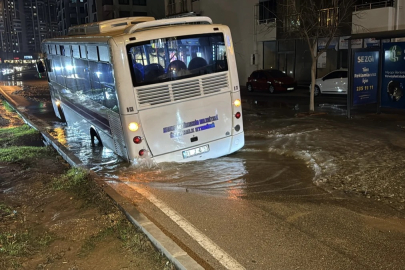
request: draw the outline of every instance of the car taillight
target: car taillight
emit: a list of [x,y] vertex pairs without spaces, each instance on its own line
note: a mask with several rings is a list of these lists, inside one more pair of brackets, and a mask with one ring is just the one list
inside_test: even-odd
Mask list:
[[235,115],[235,116],[238,120],[241,116],[241,113],[239,112],[238,111]]
[[147,150],[143,149],[139,151],[139,156],[144,156],[146,152],[146,151]]
[[142,138],[139,136],[137,136],[133,138],[133,142],[136,144],[140,144],[142,142]]

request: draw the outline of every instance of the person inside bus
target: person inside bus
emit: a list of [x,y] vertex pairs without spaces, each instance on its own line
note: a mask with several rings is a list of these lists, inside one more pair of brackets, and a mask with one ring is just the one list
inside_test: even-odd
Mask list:
[[194,57],[190,62],[188,66],[188,70],[192,72],[193,74],[197,74],[196,73],[201,75],[203,74],[207,74],[207,70],[206,69],[207,65],[207,61],[204,58],[200,57]]
[[179,60],[175,60],[171,62],[168,67],[168,76],[169,74],[170,78],[174,78],[186,76],[190,74],[191,74],[187,69],[187,67],[185,63],[183,61]]
[[144,67],[145,76],[144,79],[146,81],[153,81],[158,80],[159,77],[164,74],[164,69],[160,64],[154,63],[152,64],[150,64]]

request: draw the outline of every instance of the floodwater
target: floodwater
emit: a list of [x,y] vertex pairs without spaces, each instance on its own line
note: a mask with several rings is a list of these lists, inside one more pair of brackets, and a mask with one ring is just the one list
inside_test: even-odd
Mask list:
[[[246,144],[243,149],[231,155],[211,160],[181,164],[173,163],[155,164],[150,160],[139,160],[136,165],[125,162],[107,148],[91,146],[90,138],[81,134],[77,127],[60,123],[54,114],[50,99],[47,81],[36,82],[6,81],[1,84],[6,87],[11,86],[22,87],[24,91],[15,91],[13,98],[25,104],[23,109],[40,119],[39,124],[47,128],[52,135],[81,159],[84,165],[105,177],[107,181],[119,181],[148,186],[164,190],[182,190],[215,196],[225,196],[231,198],[258,197],[269,195],[273,198],[279,196],[306,197],[318,197],[326,194],[318,186],[329,192],[342,190],[346,193],[356,192],[378,200],[388,200],[402,210],[405,199],[403,184],[403,169],[398,167],[390,160],[403,160],[405,145],[402,141],[405,119],[388,115],[362,114],[351,120],[346,119],[346,101],[340,97],[325,97],[317,105],[318,116],[302,117],[298,114],[306,111],[307,100],[304,92],[289,96],[246,96],[242,101]],[[328,114],[324,118],[318,114]],[[384,179],[389,179],[389,186]]]
[[[150,160],[139,160],[135,166],[124,161],[107,148],[98,146],[92,147],[89,136],[82,134],[76,125],[68,126],[57,121],[47,121],[49,133],[62,144],[72,151],[83,163],[87,167],[104,176],[107,181],[130,182],[155,188],[171,190],[183,190],[215,196],[224,196],[230,198],[256,198],[269,195],[300,197],[325,195],[325,191],[318,188],[316,183],[335,170],[332,158],[325,152],[319,150],[312,140],[314,134],[318,132],[318,127],[310,122],[305,126],[295,124],[293,116],[296,108],[281,102],[259,102],[243,100],[246,143],[243,149],[231,155],[215,159],[198,162],[182,163],[170,163],[156,164]],[[41,114],[53,114],[53,109],[49,100],[30,98],[27,110],[37,114],[40,107]],[[23,83],[14,82],[8,84],[26,87]],[[34,91],[41,86],[31,86],[29,91]]]
[[[82,160],[83,164],[101,175],[108,181],[130,182],[139,185],[143,185],[164,190],[175,190],[192,192],[215,196],[223,196],[234,199],[241,198],[257,198],[268,195],[284,197],[288,196],[297,197],[326,195],[326,192],[318,188],[314,183],[324,175],[326,167],[333,171],[333,166],[326,163],[324,153],[311,154],[309,142],[311,134],[317,132],[317,128],[310,128],[303,130],[297,126],[291,125],[288,121],[282,124],[283,120],[277,124],[268,121],[270,117],[275,120],[275,112],[271,109],[268,114],[252,114],[246,113],[245,120],[246,143],[244,148],[237,152],[224,157],[198,162],[180,163],[163,163],[157,164],[150,160],[138,160],[136,164],[130,164],[122,160],[106,147],[91,146],[90,138],[81,133],[77,126],[58,126],[50,129],[50,134],[69,149]],[[298,151],[290,150],[294,143],[298,149],[303,144],[307,144],[308,151]]]
[[122,160],[106,147],[91,146],[90,138],[86,138],[76,127],[61,126],[50,129],[50,134],[80,158],[84,165],[100,174],[108,181],[131,182],[156,188],[171,190],[183,190],[190,192],[202,193],[215,196],[225,196],[230,198],[257,197],[270,193],[276,196],[315,196],[324,194],[324,192],[317,188],[312,181],[316,175],[313,169],[316,165],[308,167],[308,163],[313,161],[305,155],[301,158],[278,153],[272,146],[272,138],[247,137],[245,147],[241,150],[228,156],[199,162],[180,163],[163,163],[157,164],[150,160],[139,161],[136,165]]

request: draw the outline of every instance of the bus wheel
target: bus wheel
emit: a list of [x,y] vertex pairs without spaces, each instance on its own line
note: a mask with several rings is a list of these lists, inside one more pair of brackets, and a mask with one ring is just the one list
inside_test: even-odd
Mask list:
[[60,118],[62,122],[66,122],[66,119],[62,109],[59,105],[58,107],[58,111],[60,116]]
[[102,142],[99,135],[98,134],[92,127],[90,130],[91,141],[91,145],[94,146],[95,146],[95,139],[96,137],[97,141],[98,146],[103,146]]

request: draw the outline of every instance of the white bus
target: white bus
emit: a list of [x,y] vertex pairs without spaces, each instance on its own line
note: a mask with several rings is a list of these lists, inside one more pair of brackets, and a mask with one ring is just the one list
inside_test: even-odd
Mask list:
[[56,116],[66,120],[68,125],[77,125],[92,138],[96,138],[100,144],[109,148],[125,159],[132,162],[146,158],[151,158],[157,162],[186,162],[219,157],[239,150],[244,144],[244,136],[239,86],[233,45],[230,31],[227,26],[213,24],[209,17],[194,17],[158,20],[151,17],[129,17],[71,27],[68,36],[45,40],[42,45],[45,56],[52,101]]

